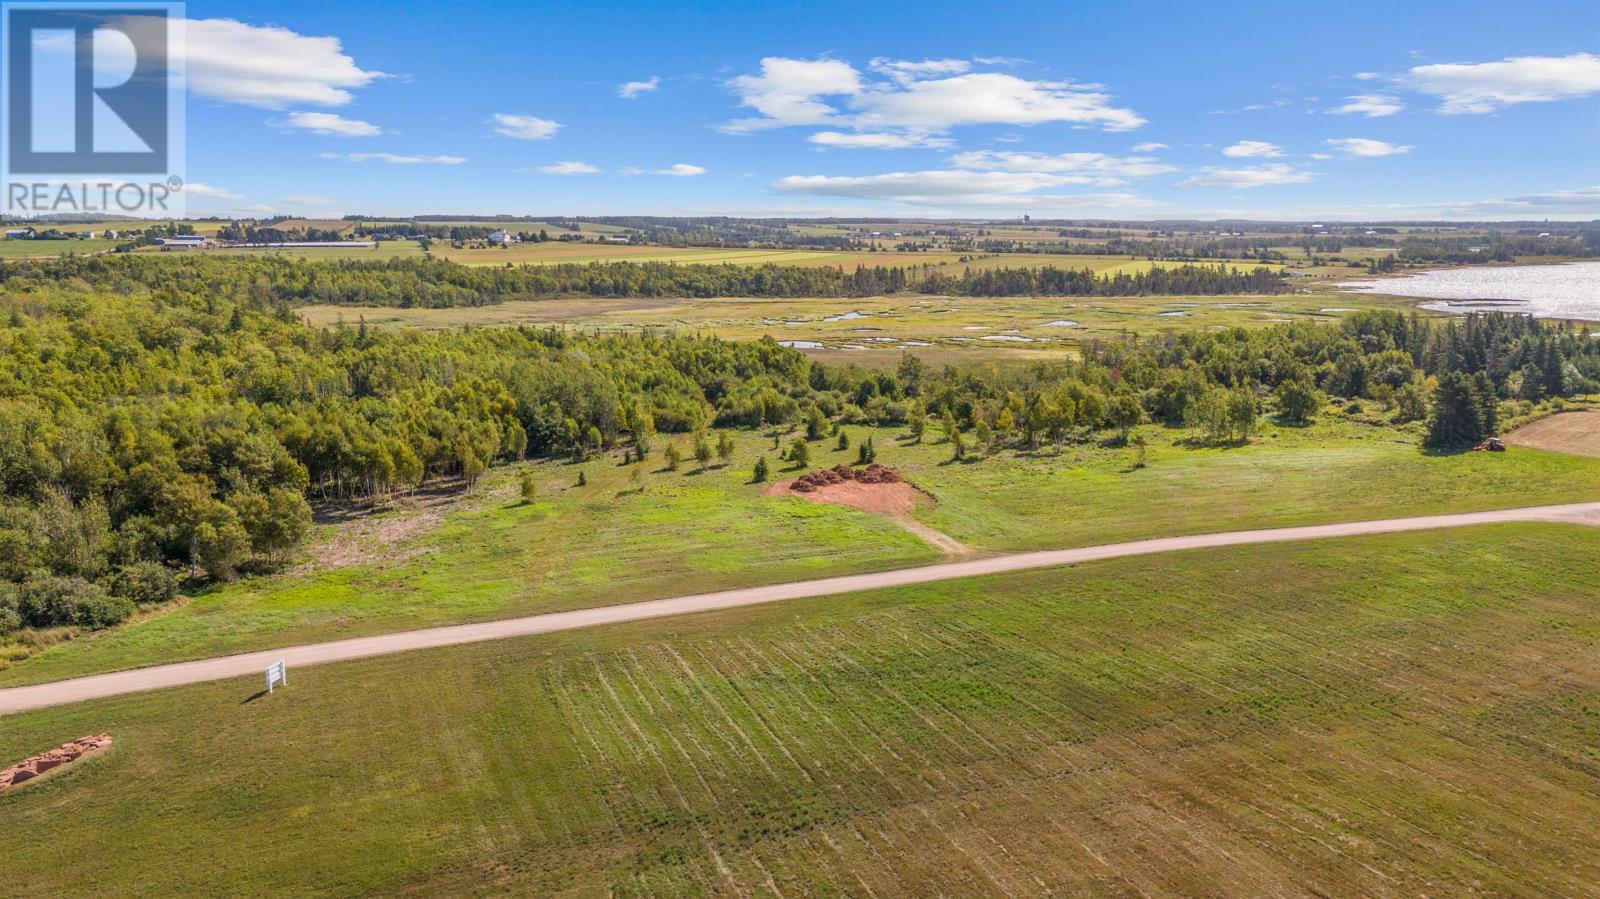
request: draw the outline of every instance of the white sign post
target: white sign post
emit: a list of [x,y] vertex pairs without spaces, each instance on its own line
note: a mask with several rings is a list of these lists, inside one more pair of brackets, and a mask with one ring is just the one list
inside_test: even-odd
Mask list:
[[265,674],[267,693],[272,693],[276,685],[281,684],[287,685],[287,675],[284,661],[280,660],[267,668]]

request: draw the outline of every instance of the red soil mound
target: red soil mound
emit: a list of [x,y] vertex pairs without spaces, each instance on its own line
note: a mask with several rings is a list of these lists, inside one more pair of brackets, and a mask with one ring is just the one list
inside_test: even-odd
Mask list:
[[0,794],[14,787],[93,752],[108,748],[114,740],[109,734],[99,734],[78,739],[30,758],[0,771]]
[[853,481],[865,484],[898,483],[904,481],[899,471],[879,464],[874,463],[862,469],[857,469],[841,464],[829,469],[812,472],[795,479],[790,486],[793,491],[804,493],[811,492],[821,487]]

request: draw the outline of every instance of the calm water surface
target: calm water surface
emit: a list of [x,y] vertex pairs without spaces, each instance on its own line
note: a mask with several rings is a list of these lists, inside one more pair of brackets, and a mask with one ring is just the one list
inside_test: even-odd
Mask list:
[[1493,266],[1432,271],[1390,278],[1341,283],[1340,287],[1348,290],[1441,300],[1446,302],[1425,304],[1425,308],[1457,312],[1481,311],[1491,309],[1524,312],[1543,318],[1569,318],[1600,321],[1600,262],[1577,262],[1557,265]]

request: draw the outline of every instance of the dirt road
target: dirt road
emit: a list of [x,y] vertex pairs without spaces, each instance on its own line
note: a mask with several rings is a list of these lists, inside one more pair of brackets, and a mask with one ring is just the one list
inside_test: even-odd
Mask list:
[[1564,521],[1600,526],[1600,502],[1458,514],[1182,536],[1062,550],[1020,553],[869,574],[835,577],[478,623],[425,629],[184,662],[23,687],[0,689],[0,715],[122,694],[248,675],[259,677],[267,666],[283,659],[292,677],[298,667],[400,652],[781,601],[1088,562],[1119,557],[1239,545],[1321,539],[1520,521]]

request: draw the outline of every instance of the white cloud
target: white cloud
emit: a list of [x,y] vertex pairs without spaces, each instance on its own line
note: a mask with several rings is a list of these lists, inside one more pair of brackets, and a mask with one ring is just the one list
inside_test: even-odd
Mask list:
[[1583,97],[1600,92],[1600,54],[1575,53],[1564,57],[1516,57],[1494,62],[1416,66],[1394,80],[1411,90],[1441,98],[1439,112],[1447,114],[1471,114],[1492,112],[1510,105],[1527,102],[1544,102]]
[[953,155],[952,162],[960,168],[1079,175],[1084,177],[1084,183],[1115,184],[1128,177],[1143,177],[1177,171],[1177,167],[1163,163],[1150,156],[1118,157],[1100,153],[1088,152],[1053,154],[1007,151],[972,151]]
[[1066,208],[1086,206],[1102,207],[1144,205],[1150,202],[1134,194],[1090,194],[1059,196],[1039,195],[1037,191],[1083,182],[1078,176],[1030,172],[935,170],[912,172],[897,172],[866,176],[787,176],[771,185],[780,192],[860,199],[886,200],[920,206],[981,207],[1031,207],[1046,203]]
[[643,94],[653,92],[658,89],[660,82],[660,77],[653,75],[646,80],[625,82],[618,87],[618,96],[624,99],[634,99]]
[[330,205],[333,201],[329,198],[320,196],[302,195],[291,195],[284,198],[286,204],[301,206],[325,206]]
[[536,171],[548,174],[565,175],[591,174],[601,172],[598,167],[579,161],[562,161],[554,164],[536,167]]
[[1333,114],[1360,114],[1369,118],[1389,116],[1402,111],[1405,107],[1398,99],[1392,96],[1380,94],[1352,95],[1346,98],[1348,102],[1327,111]]
[[183,187],[184,192],[192,196],[232,201],[244,199],[242,196],[226,189],[198,182],[188,182]]
[[353,100],[352,91],[385,76],[382,72],[363,70],[343,50],[339,38],[308,36],[277,26],[256,26],[229,19],[192,19],[182,22],[183,37],[173,45],[183,48],[187,86],[193,93],[208,98],[275,109],[289,105],[342,106]]
[[769,57],[761,59],[761,73],[757,75],[741,75],[727,82],[740,97],[741,104],[755,109],[765,118],[739,120],[722,126],[722,130],[736,133],[765,128],[794,125],[825,124],[836,120],[836,110],[821,98],[860,92],[862,88],[860,73],[852,66],[840,60],[803,60],[778,57]]
[[719,129],[731,133],[798,125],[846,125],[869,132],[898,131],[938,134],[960,125],[1006,124],[1019,125],[1064,122],[1116,131],[1136,128],[1146,122],[1137,113],[1111,105],[1111,98],[1093,86],[1061,81],[1031,81],[1005,73],[956,71],[965,61],[929,60],[918,62],[875,60],[875,69],[889,77],[869,82],[851,64],[837,59],[805,60],[770,57],[761,60],[761,74],[739,76],[727,82],[744,104],[762,115],[726,123]]
[[961,59],[925,59],[920,61],[894,60],[880,57],[872,59],[869,63],[870,68],[899,82],[904,83],[930,77],[943,76],[965,73],[971,69],[971,62]]
[[1528,218],[1542,218],[1548,215],[1575,219],[1600,218],[1600,186],[1572,190],[1541,193],[1501,199],[1472,201],[1430,205],[1442,212],[1455,216],[1494,215],[1524,216]]
[[901,86],[877,85],[852,97],[850,104],[857,112],[854,118],[861,127],[899,127],[943,131],[955,126],[993,124],[1028,125],[1056,122],[1096,125],[1107,131],[1129,130],[1145,124],[1145,120],[1132,111],[1111,106],[1109,95],[1065,82],[1030,81],[1004,73],[971,73],[947,78],[915,81]]
[[1200,174],[1177,183],[1181,187],[1226,187],[1246,189],[1266,186],[1310,182],[1314,177],[1313,173],[1280,163],[1273,163],[1234,169],[1207,166]]
[[811,135],[806,139],[811,143],[826,147],[851,149],[947,148],[954,145],[954,141],[947,138],[935,137],[926,134],[879,132],[854,132],[822,131]]
[[1147,142],[1134,145],[1131,149],[1134,153],[1146,153],[1164,149],[1170,149],[1168,144],[1157,142]]
[[1242,140],[1222,150],[1224,156],[1239,158],[1260,157],[1277,157],[1283,155],[1282,149],[1276,145],[1269,142],[1254,140]]
[[339,159],[356,162],[377,161],[400,165],[424,164],[457,165],[467,161],[464,157],[444,155],[406,155],[383,152],[368,152],[341,154],[339,153],[325,152],[318,155],[325,159]]
[[1346,156],[1359,157],[1379,157],[1409,153],[1414,147],[1407,145],[1396,145],[1380,140],[1360,138],[1327,139],[1324,143]]
[[1268,102],[1261,102],[1249,104],[1231,109],[1222,109],[1212,110],[1210,114],[1232,114],[1288,107],[1292,101],[1286,98],[1279,98]]
[[1247,210],[1231,210],[1217,215],[1242,218],[1275,218],[1289,220],[1333,219],[1364,221],[1462,220],[1467,221],[1498,220],[1555,220],[1582,221],[1600,218],[1600,186],[1503,198],[1453,201],[1415,204],[1398,203]]
[[704,174],[707,170],[700,166],[684,163],[678,163],[663,169],[655,170],[652,174],[680,177],[690,177]]
[[503,136],[524,140],[540,140],[549,138],[564,126],[560,123],[530,115],[497,113],[492,116],[495,125],[494,132]]
[[376,136],[383,133],[381,128],[366,121],[345,118],[336,114],[317,112],[294,112],[289,114],[286,120],[286,125],[324,135],[350,137]]

